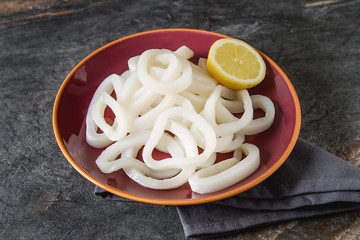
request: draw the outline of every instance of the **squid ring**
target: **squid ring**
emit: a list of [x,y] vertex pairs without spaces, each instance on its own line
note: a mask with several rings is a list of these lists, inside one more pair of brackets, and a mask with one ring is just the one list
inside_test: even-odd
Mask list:
[[241,152],[242,150],[246,156],[246,157],[240,161],[235,157],[225,160],[208,167],[199,170],[190,177],[188,181],[193,191],[200,193],[208,193],[213,192],[229,187],[242,180],[250,175],[259,167],[260,163],[260,158],[259,149],[255,145],[249,144],[243,144],[240,148]]

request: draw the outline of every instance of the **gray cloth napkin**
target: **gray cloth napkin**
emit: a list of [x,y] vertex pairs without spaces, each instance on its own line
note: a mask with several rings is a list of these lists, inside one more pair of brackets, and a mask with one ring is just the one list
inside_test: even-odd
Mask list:
[[[353,210],[360,208],[360,169],[306,141],[299,138],[290,156],[280,168],[269,178],[255,187],[241,194],[212,203],[187,206],[178,206],[177,210],[181,220],[186,237],[211,237],[230,234],[254,228],[295,219],[318,216]],[[119,200],[124,200],[105,191],[100,188],[96,187],[94,193],[106,199]]]

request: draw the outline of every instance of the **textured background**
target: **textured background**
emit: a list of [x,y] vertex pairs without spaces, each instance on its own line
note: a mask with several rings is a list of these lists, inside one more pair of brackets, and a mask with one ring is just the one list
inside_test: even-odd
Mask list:
[[[114,40],[134,33],[161,28],[192,28],[212,31],[238,38],[250,43],[273,59],[285,72],[292,82],[299,96],[302,113],[302,126],[300,136],[354,164],[360,161],[360,36],[359,23],[360,1],[234,1],[192,1],[188,0],[166,1],[92,1],[70,0],[66,1],[35,0],[31,1],[0,1],[0,206],[0,239],[185,239],[175,207],[150,205],[141,203],[104,201],[92,195],[93,185],[78,174],[63,157],[54,139],[51,120],[53,103],[61,83],[75,65],[94,50]],[[321,218],[291,221],[234,235],[224,239],[330,239],[323,233],[328,232],[331,239],[360,239],[360,210]]]

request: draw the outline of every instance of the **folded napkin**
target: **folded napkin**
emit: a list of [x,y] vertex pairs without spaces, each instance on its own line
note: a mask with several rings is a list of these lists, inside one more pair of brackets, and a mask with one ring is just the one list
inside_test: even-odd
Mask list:
[[[282,166],[271,176],[266,180],[253,188],[245,192],[232,197],[215,202],[206,204],[185,206],[178,206],[177,210],[181,220],[186,237],[211,237],[235,233],[249,229],[301,218],[312,217],[353,210],[360,208],[360,169],[306,141],[299,138],[291,154]],[[96,187],[95,194],[107,199],[119,200],[123,199]]]

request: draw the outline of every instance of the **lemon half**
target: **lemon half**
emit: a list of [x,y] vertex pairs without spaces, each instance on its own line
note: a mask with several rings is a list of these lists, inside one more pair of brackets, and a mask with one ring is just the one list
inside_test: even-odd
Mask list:
[[247,89],[257,85],[265,78],[266,70],[266,66],[264,61],[260,54],[251,46],[245,42],[237,39],[225,38],[214,42],[209,51],[207,66],[209,73],[218,81],[225,86],[232,89]]

